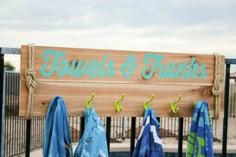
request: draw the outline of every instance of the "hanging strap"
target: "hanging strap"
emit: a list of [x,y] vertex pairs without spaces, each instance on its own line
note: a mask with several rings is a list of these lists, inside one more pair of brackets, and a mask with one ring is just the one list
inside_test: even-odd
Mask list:
[[36,73],[34,69],[34,46],[33,44],[29,44],[29,48],[28,61],[28,68],[25,72],[26,85],[28,89],[29,93],[28,91],[28,96],[27,113],[27,119],[31,119],[32,114],[32,110],[34,101],[34,97],[35,91],[38,85],[36,81]]
[[219,118],[219,113],[221,99],[220,101],[220,95],[223,89],[223,84],[224,82],[223,77],[220,73],[221,68],[220,65],[220,58],[219,54],[215,54],[215,75],[214,82],[212,90],[212,92],[215,97],[215,109],[214,118],[217,119]]

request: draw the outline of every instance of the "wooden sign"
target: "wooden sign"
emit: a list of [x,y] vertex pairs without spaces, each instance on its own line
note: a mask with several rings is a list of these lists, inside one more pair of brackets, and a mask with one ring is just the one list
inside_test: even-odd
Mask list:
[[[215,108],[215,97],[212,93],[212,89],[215,78],[215,55],[177,53],[172,53],[136,51],[103,50],[93,49],[48,47],[34,46],[34,69],[36,72],[36,81],[38,85],[34,95],[34,101],[32,111],[32,116],[42,116],[46,114],[50,101],[54,96],[59,95],[63,97],[66,103],[69,115],[74,116],[83,116],[83,112],[85,108],[85,104],[91,97],[92,92],[96,94],[93,101],[93,105],[100,116],[131,116],[142,117],[144,109],[143,104],[150,99],[153,94],[156,95],[150,105],[156,111],[156,115],[160,117],[179,116],[183,117],[192,116],[194,102],[201,100],[207,100],[210,106],[211,115],[213,115]],[[29,50],[28,46],[21,46],[21,74],[20,78],[21,82],[20,95],[20,116],[26,116],[27,112],[28,96],[29,92],[26,86],[26,80],[24,74],[29,67]],[[178,114],[172,114],[170,107],[171,103],[178,99],[179,95],[182,95],[182,99],[178,104],[179,110]],[[120,112],[115,112],[114,103],[121,98],[122,93],[126,94],[122,102],[123,110]],[[218,67],[220,67],[219,71],[220,75],[224,76],[224,56],[220,56]],[[220,95],[221,107],[223,100],[223,94]]]

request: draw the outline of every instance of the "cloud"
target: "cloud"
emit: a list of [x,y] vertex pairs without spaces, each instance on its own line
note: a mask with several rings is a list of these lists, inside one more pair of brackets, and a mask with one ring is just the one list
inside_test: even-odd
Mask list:
[[236,6],[236,0],[195,1],[183,0],[181,2],[176,0],[161,1],[159,0],[118,0],[114,1],[104,0],[89,0],[85,1],[79,0],[72,0],[68,1],[62,0],[43,0],[39,1],[21,0],[0,0],[0,22],[1,20],[0,30],[1,36],[0,40],[1,46],[10,47],[19,47],[23,44],[27,44],[33,42],[38,45],[95,48],[158,51],[180,52],[205,53],[219,52],[224,54],[229,57],[236,57],[235,53],[236,49],[235,43],[236,39],[236,14],[235,10]]
[[44,31],[57,30],[64,30],[89,28],[104,27],[112,25],[121,25],[134,28],[138,27],[157,26],[162,25],[160,26],[172,25],[176,27],[181,27],[220,20],[225,23],[226,22],[235,25],[235,13],[234,8],[236,7],[236,3],[234,0],[222,1],[217,0],[213,1],[201,2],[188,1],[186,0],[179,2],[173,0],[167,1],[150,0],[148,1],[121,0],[113,1],[104,0],[86,1],[79,1],[73,0],[69,1],[55,0],[49,1],[45,0],[37,1],[23,0],[19,1],[15,0],[11,0],[7,1],[2,1],[6,5],[1,4],[0,19],[2,22],[0,29],[3,30],[40,30]]

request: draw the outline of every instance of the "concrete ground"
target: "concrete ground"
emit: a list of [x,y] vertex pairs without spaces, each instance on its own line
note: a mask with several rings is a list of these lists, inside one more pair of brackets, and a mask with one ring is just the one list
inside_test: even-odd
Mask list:
[[[164,151],[167,152],[177,152],[178,150],[178,145],[177,141],[173,138],[173,139],[168,138],[168,140],[162,139]],[[122,143],[111,143],[110,148],[111,152],[129,152],[130,144],[128,140]],[[42,149],[38,149],[33,151],[32,151],[30,155],[32,157],[41,157],[42,155]],[[217,153],[221,153],[222,151],[222,144],[220,143],[214,143],[214,152]],[[227,148],[227,152],[230,153],[236,153],[236,145],[228,145]],[[186,147],[186,141],[184,141],[183,146],[183,150],[185,153]],[[77,143],[73,144],[73,149],[75,149],[76,145],[76,144]],[[24,157],[25,155],[23,154],[21,155],[18,156],[20,157]],[[167,141],[171,143],[166,143]]]

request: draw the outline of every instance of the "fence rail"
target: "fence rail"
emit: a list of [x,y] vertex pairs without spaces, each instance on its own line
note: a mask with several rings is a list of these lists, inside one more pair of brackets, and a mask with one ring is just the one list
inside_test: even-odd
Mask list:
[[[19,83],[20,77],[19,73],[6,71],[5,74],[5,123],[5,143],[4,147],[5,153],[5,157],[18,155],[25,152],[26,140],[25,134],[26,130],[26,119],[18,116],[19,106],[19,89],[20,85]],[[119,142],[126,139],[130,139],[131,133],[131,117],[111,117],[111,123],[110,142]],[[45,117],[33,117],[31,123],[31,150],[37,148],[42,147],[45,122]],[[179,118],[164,117],[166,118],[160,118],[160,137],[178,137],[179,127]],[[73,142],[78,142],[81,134],[80,127],[82,122],[80,117],[69,117],[70,128]],[[236,106],[236,84],[230,84],[230,92],[229,115],[231,117],[235,117],[236,109],[235,104]],[[191,118],[183,118],[183,136],[186,137],[189,131],[189,127],[191,122]],[[136,138],[141,128],[143,118],[136,118]],[[217,121],[212,119],[213,125],[213,134],[216,135],[217,131]],[[104,125],[106,125],[106,118],[102,117]]]

